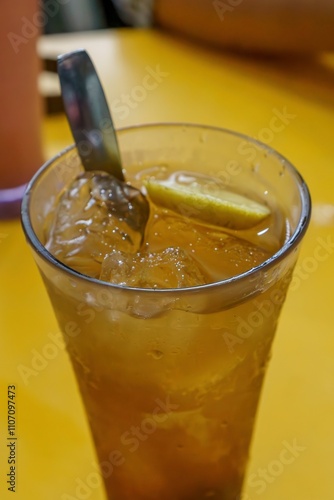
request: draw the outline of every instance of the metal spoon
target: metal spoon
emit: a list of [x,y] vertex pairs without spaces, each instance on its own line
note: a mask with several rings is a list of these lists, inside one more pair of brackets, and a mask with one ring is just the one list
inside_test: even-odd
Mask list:
[[102,86],[91,59],[85,50],[82,49],[58,56],[58,73],[60,81],[64,106],[68,121],[81,159],[85,170],[100,170],[108,172],[120,180],[125,181],[122,166],[117,139],[111,116]]
[[58,57],[58,73],[60,81],[64,106],[67,117],[85,171],[105,171],[113,177],[104,177],[101,186],[101,192],[95,195],[108,205],[111,211],[124,219],[132,229],[141,233],[143,239],[145,228],[149,215],[149,204],[144,195],[137,189],[125,182],[117,139],[111,116],[102,86],[93,64],[86,51],[82,49],[73,52],[67,53]]

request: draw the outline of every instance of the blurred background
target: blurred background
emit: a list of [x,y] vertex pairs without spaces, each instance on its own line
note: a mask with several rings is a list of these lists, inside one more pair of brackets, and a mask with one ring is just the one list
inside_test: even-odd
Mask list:
[[[53,17],[49,16],[45,25],[44,30],[44,34],[66,33],[70,32],[83,31],[102,29],[113,27],[121,27],[127,25],[120,18],[111,0],[72,0],[64,5],[59,4],[59,10]],[[43,4],[47,6],[48,0],[43,0]]]

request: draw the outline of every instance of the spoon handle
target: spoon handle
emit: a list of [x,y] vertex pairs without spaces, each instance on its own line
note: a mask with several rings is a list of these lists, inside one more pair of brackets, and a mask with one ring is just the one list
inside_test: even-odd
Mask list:
[[116,134],[104,92],[94,66],[89,56],[85,50],[82,49],[58,56],[58,71],[65,110],[78,151],[85,170],[100,170],[108,172],[120,180],[124,181],[122,166]]

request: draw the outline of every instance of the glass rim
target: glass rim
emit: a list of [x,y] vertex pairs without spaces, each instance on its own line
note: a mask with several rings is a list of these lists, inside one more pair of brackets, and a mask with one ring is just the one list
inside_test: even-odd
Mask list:
[[121,134],[143,129],[158,128],[196,128],[220,132],[245,140],[279,160],[294,178],[299,191],[302,207],[297,227],[280,248],[273,255],[257,266],[237,275],[221,280],[210,283],[198,285],[191,287],[169,288],[149,288],[133,287],[115,284],[85,275],[71,268],[54,257],[45,247],[37,236],[32,226],[29,212],[31,196],[36,182],[53,164],[67,153],[76,148],[75,144],[66,147],[42,165],[29,182],[23,197],[21,208],[21,221],[26,238],[41,258],[71,276],[89,283],[129,293],[154,294],[186,294],[212,290],[219,287],[226,287],[233,283],[240,283],[262,271],[270,269],[290,253],[302,239],[310,222],[311,210],[311,199],[308,187],[300,173],[287,158],[266,144],[245,134],[221,127],[183,122],[158,122],[130,126],[117,129],[117,133]]

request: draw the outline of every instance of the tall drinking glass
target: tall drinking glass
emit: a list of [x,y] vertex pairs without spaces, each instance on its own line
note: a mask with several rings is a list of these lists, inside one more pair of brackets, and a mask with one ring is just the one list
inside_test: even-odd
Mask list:
[[146,289],[115,285],[85,276],[59,262],[45,248],[45,229],[57,203],[59,193],[83,170],[75,148],[69,148],[47,163],[32,179],[23,202],[22,215],[23,225],[64,336],[91,427],[108,499],[121,500],[195,500],[204,499],[235,500],[241,492],[258,402],[267,362],[278,320],[310,215],[310,200],[307,188],[299,174],[287,160],[268,147],[248,137],[226,130],[203,126],[176,124],[159,124],[122,129],[118,134],[127,180],[138,185],[138,172],[155,168],[204,173],[224,183],[227,189],[234,189],[257,197],[271,207],[274,231],[284,235],[277,247],[262,264],[227,279],[204,285],[178,289]]

